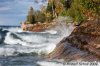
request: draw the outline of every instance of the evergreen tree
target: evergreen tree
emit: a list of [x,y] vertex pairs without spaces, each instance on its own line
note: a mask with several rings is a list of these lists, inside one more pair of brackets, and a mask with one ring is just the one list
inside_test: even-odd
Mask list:
[[47,10],[46,8],[47,13],[51,13],[52,17],[55,17],[55,1],[54,0],[50,0],[48,1]]
[[28,23],[33,24],[35,23],[35,19],[33,7],[30,7],[30,9],[28,13],[27,20]]
[[36,11],[35,14],[35,21],[38,22],[43,22],[41,23],[45,22],[46,19],[44,18],[46,18],[44,13],[43,13],[40,11]]

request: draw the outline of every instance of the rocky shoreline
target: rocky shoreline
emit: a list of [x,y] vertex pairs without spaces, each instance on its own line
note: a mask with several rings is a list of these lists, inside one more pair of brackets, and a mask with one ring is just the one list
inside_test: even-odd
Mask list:
[[96,55],[100,57],[100,20],[96,20],[94,21],[89,21],[83,24],[76,28],[68,38],[68,42],[72,43],[76,46],[81,49],[85,49]]
[[22,23],[21,26],[22,30],[25,31],[38,32],[44,31],[51,28],[52,27],[53,27],[57,24],[55,22],[51,22],[51,23],[46,22],[42,23],[38,22],[39,23],[32,24]]
[[63,59],[73,61],[73,60],[78,61],[100,61],[100,20],[98,19],[94,19],[96,20],[90,20],[83,23],[79,26],[77,26],[74,30],[69,36],[64,38],[56,47],[54,51],[49,54],[48,57],[51,59]]
[[[81,24],[82,25],[76,26],[76,27],[68,37],[66,37],[59,42],[53,52],[51,52],[48,56],[48,58],[53,59],[65,59],[67,61],[74,61],[72,60],[79,61],[100,61],[100,19],[93,19],[91,20],[87,20]],[[50,22],[46,22],[42,23],[38,22],[34,24],[30,24],[27,22],[22,23],[21,26],[21,27],[23,30],[24,31],[39,32],[47,30],[52,28],[58,25],[59,19],[57,19],[53,20],[53,21],[49,23]],[[60,22],[62,22],[61,20]]]

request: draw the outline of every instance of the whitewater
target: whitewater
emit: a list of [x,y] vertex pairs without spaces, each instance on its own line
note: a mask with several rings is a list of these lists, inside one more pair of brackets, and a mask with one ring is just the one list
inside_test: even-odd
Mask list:
[[66,66],[66,65],[62,59],[60,60],[50,60],[46,58],[43,57],[53,51],[57,44],[65,37],[69,35],[70,35],[70,34],[74,28],[73,28],[72,24],[67,25],[62,23],[63,24],[60,24],[56,27],[54,29],[46,30],[42,32],[32,32],[20,30],[22,29],[19,27],[11,27],[13,26],[8,27],[4,28],[6,27],[0,27],[0,66]]

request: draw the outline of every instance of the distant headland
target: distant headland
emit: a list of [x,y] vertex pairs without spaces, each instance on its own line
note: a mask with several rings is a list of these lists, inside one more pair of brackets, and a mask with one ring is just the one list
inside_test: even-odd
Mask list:
[[[52,26],[54,26],[54,22],[38,22],[34,19],[36,19],[34,14],[34,10],[33,7],[30,7],[30,9],[28,13],[28,15],[26,21],[21,23],[21,26],[22,30],[26,31],[39,32],[43,31],[50,28]],[[42,18],[42,17],[41,16],[41,18]]]

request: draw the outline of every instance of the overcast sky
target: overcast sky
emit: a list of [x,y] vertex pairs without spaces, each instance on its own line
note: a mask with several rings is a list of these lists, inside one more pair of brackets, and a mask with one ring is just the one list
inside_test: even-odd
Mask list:
[[[39,3],[36,3],[35,0],[0,0],[0,25],[21,25],[19,24],[23,21],[25,21],[28,10],[32,5],[36,11],[37,10],[40,9],[41,4],[42,4],[44,3],[40,1],[42,0],[39,0]],[[45,6],[47,2],[44,2]]]

